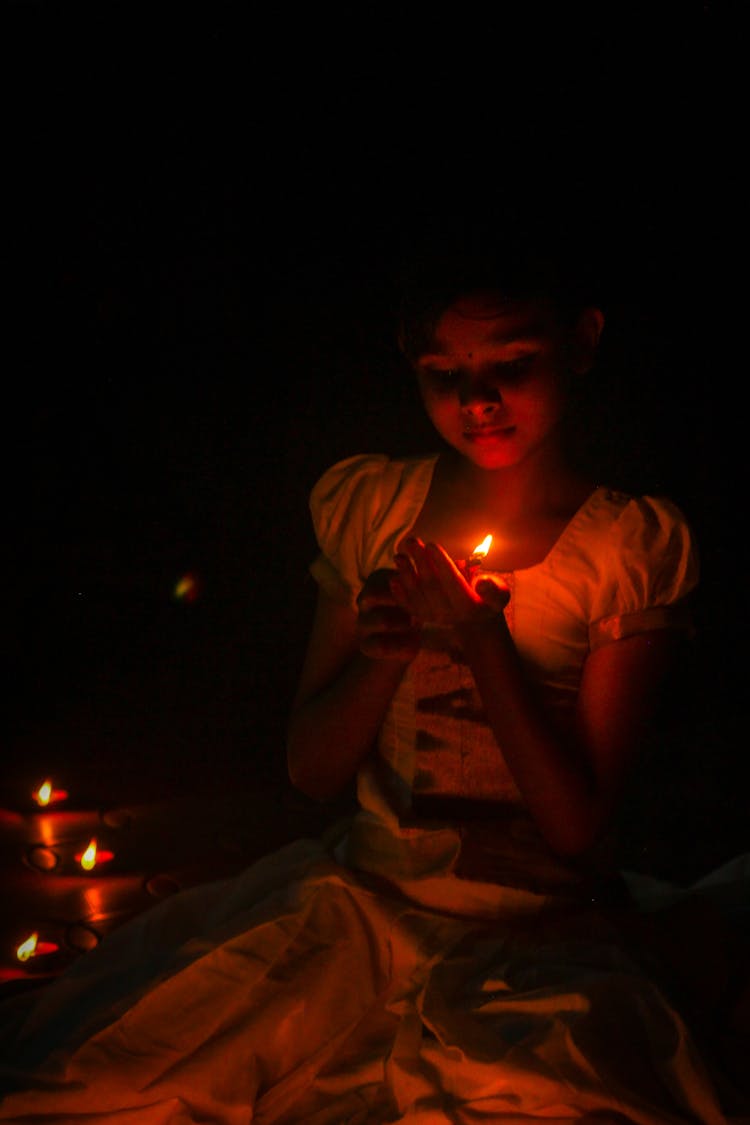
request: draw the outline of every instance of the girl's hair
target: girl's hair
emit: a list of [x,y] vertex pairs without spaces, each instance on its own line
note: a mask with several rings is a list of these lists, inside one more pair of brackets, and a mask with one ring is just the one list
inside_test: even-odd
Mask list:
[[502,293],[509,300],[528,300],[545,298],[553,301],[563,317],[572,319],[587,304],[601,304],[596,268],[585,250],[583,239],[560,224],[555,228],[540,217],[530,222],[515,215],[492,215],[487,219],[436,220],[423,234],[413,238],[402,257],[397,279],[398,293],[398,347],[411,364],[428,348],[436,324],[444,309],[461,295],[472,291],[493,290]]

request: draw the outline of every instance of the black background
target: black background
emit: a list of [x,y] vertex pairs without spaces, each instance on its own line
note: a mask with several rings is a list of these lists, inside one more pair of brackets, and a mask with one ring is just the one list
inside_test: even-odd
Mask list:
[[[5,648],[9,694],[3,771],[9,802],[39,774],[93,765],[92,790],[251,785],[259,774],[283,775],[283,721],[301,658],[314,596],[306,568],[315,550],[306,501],[315,478],[332,460],[362,451],[406,453],[429,450],[432,438],[394,348],[391,276],[402,238],[425,217],[517,198],[550,212],[598,251],[607,318],[599,374],[605,395],[592,447],[608,483],[670,494],[694,523],[701,547],[703,580],[698,606],[700,691],[690,699],[688,761],[695,832],[712,835],[721,822],[733,849],[743,840],[744,670],[744,403],[735,381],[742,351],[726,358],[741,231],[731,97],[718,66],[716,15],[710,4],[661,30],[618,12],[593,38],[588,17],[545,30],[541,8],[521,30],[500,5],[491,27],[453,13],[446,24],[364,9],[357,15],[261,11],[241,5],[149,6],[18,4],[4,7],[5,355]],[[193,603],[174,598],[176,580],[191,571],[200,583]]]

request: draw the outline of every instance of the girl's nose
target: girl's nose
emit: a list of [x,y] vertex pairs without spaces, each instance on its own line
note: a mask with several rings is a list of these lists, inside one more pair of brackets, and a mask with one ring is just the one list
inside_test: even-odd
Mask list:
[[496,424],[501,408],[501,403],[490,403],[467,404],[462,407],[462,423],[465,429],[472,429],[489,425]]
[[459,388],[459,397],[462,408],[469,410],[473,413],[492,413],[502,401],[500,391],[497,386],[486,381],[469,378],[463,378]]

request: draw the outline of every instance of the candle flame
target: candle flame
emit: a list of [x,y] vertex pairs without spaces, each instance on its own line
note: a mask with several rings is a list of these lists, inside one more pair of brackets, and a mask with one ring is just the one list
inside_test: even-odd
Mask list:
[[38,934],[34,933],[17,948],[16,953],[17,959],[23,963],[35,955],[38,939]]
[[52,785],[51,781],[47,780],[39,787],[34,796],[39,805],[44,806],[49,803],[52,793]]
[[40,807],[45,807],[50,804],[67,799],[68,795],[67,791],[54,789],[51,780],[47,779],[43,783],[32,795],[34,799]]
[[80,858],[80,865],[85,870],[92,870],[96,863],[97,851],[96,839],[92,839]]
[[99,849],[96,839],[92,838],[87,847],[83,852],[75,856],[76,861],[84,871],[91,871],[94,867],[108,862],[114,858],[114,854],[110,851]]
[[494,537],[489,533],[484,539],[472,552],[472,556],[477,556],[484,558],[489,551]]

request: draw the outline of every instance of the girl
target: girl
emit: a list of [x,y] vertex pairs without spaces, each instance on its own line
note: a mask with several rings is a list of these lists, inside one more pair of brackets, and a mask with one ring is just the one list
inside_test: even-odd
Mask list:
[[[479,260],[431,262],[422,285],[412,281],[401,322],[401,347],[414,368],[424,407],[444,445],[440,455],[403,461],[367,456],[351,458],[327,471],[312,493],[312,509],[322,553],[313,568],[321,589],[313,631],[290,726],[289,767],[293,782],[313,797],[331,798],[359,771],[360,815],[347,845],[347,858],[357,866],[403,877],[402,862],[423,877],[436,861],[437,838],[412,831],[416,811],[468,797],[462,813],[486,813],[505,855],[510,846],[504,822],[512,817],[516,842],[523,822],[524,844],[514,859],[533,883],[529,841],[544,872],[567,881],[615,874],[606,857],[615,811],[678,644],[690,628],[688,600],[698,581],[698,562],[691,532],[680,512],[665,498],[631,497],[596,486],[569,457],[566,410],[573,384],[588,375],[604,325],[598,307],[571,303],[573,288],[551,272],[551,262],[506,245],[491,252],[485,235]],[[465,865],[467,846],[442,831],[444,871]],[[482,566],[471,578],[458,564],[488,532],[493,538]]]
[[[399,339],[442,447],[435,455],[405,459],[361,454],[331,466],[312,489],[311,509],[320,552],[312,567],[320,595],[287,735],[288,772],[296,787],[324,801],[356,781],[360,807],[336,842],[299,841],[232,880],[180,894],[117,932],[50,989],[40,1008],[14,1024],[17,1043],[36,1046],[36,1069],[0,1107],[0,1120],[184,1122],[524,1122],[531,1120],[666,1125],[738,1121],[722,1080],[709,1071],[649,952],[618,923],[630,913],[614,840],[618,808],[675,652],[691,629],[689,605],[699,577],[695,543],[683,514],[666,497],[625,495],[589,480],[569,457],[568,407],[594,362],[604,317],[547,258],[484,238],[479,253],[420,260],[402,302]],[[72,1007],[79,1017],[63,1036],[48,1031]]]

